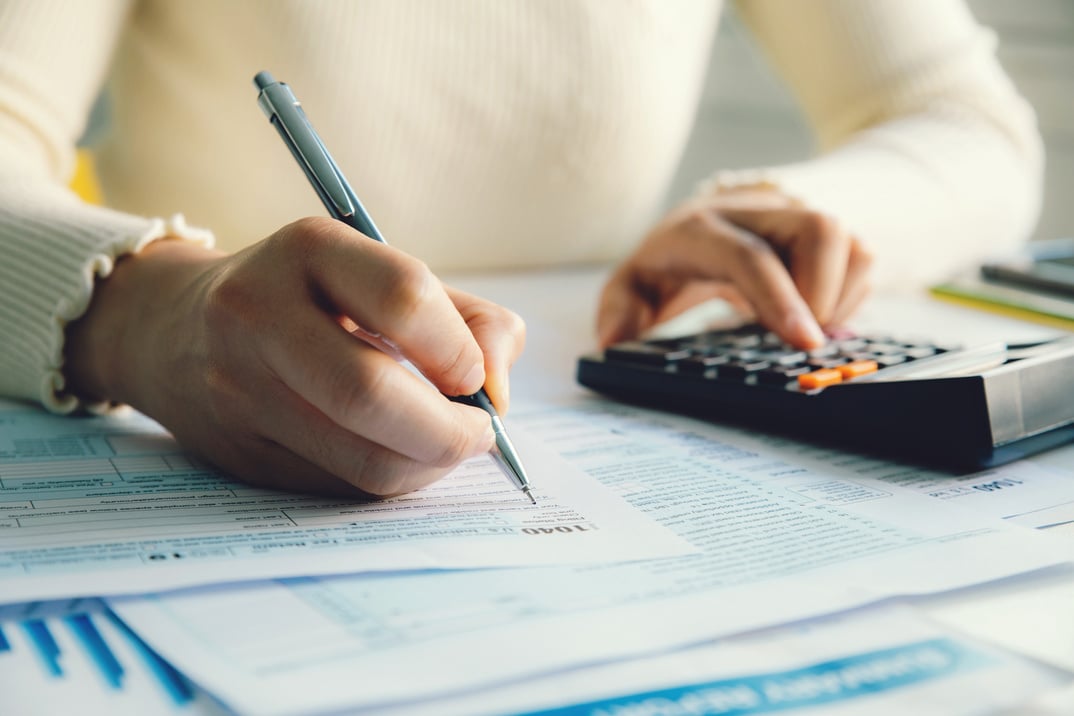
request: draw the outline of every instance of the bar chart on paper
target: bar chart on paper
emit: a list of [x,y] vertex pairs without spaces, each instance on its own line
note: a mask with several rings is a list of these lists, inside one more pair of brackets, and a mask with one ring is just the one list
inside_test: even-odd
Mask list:
[[0,713],[155,713],[208,714],[220,712],[219,708],[155,653],[99,600],[76,600],[67,602],[50,602],[16,605],[0,608]]

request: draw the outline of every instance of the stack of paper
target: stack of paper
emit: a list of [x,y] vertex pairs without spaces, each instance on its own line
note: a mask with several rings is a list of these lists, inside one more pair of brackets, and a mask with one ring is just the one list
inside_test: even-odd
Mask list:
[[[722,639],[910,595],[940,592],[1067,564],[1073,553],[1066,543],[999,519],[1004,516],[1031,524],[1074,500],[1074,482],[1026,465],[939,485],[938,476],[595,400],[513,416],[512,433],[537,481],[539,507],[529,506],[484,457],[470,462],[430,490],[382,502],[357,504],[257,490],[229,481],[185,456],[159,427],[143,418],[59,418],[11,405],[0,412],[0,587],[4,602],[106,596],[110,604],[42,619],[39,605],[10,606],[4,633],[26,634],[22,648],[0,653],[47,664],[34,680],[0,691],[0,705],[57,704],[91,682],[117,692],[116,648],[139,654],[158,684],[193,695],[195,683],[216,698],[163,699],[157,713],[173,707],[281,714],[358,709],[423,713],[506,713],[587,707],[578,713],[617,713],[634,701],[730,699],[721,713],[759,713],[777,708],[856,708],[864,698],[902,707],[951,684],[993,684],[968,703],[1011,704],[1068,677],[1062,670],[1004,655],[910,615],[873,615],[865,628],[823,623],[726,642]],[[88,655],[97,679],[68,677],[71,652]],[[45,634],[74,643],[57,652]]]

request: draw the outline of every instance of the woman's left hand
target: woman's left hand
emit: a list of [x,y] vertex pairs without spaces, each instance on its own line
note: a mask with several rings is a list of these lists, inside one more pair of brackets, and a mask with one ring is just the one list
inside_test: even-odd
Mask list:
[[774,332],[785,341],[800,348],[816,347],[824,343],[823,329],[840,326],[858,308],[870,291],[871,254],[836,220],[769,189],[749,189],[695,198],[674,209],[651,232],[632,255],[616,269],[603,291],[598,312],[598,335],[601,346],[637,337],[651,327],[707,299],[721,297]]

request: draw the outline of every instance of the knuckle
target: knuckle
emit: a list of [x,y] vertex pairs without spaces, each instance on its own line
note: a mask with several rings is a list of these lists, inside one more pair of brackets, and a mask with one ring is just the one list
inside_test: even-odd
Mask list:
[[434,369],[437,375],[444,376],[448,383],[463,381],[467,374],[479,360],[476,360],[469,344],[465,344],[456,351],[445,358],[435,365]]
[[463,421],[453,422],[450,433],[442,444],[439,455],[431,461],[431,464],[441,468],[450,468],[461,462],[473,453],[474,442],[467,425]]
[[277,235],[283,245],[289,247],[306,247],[326,241],[334,241],[338,235],[339,225],[336,221],[327,217],[310,216],[297,219],[286,226]]
[[262,304],[257,295],[255,288],[236,272],[227,272],[216,280],[206,291],[204,299],[204,315],[209,326],[224,329],[230,329],[238,325],[255,323]]
[[527,328],[525,322],[520,315],[509,309],[502,308],[502,322],[504,327],[503,332],[514,338],[517,343],[521,344],[525,342]]
[[347,363],[337,366],[328,379],[332,411],[343,424],[352,426],[365,424],[368,420],[375,420],[380,397],[383,394],[388,377],[388,367],[378,360],[373,366],[366,363],[357,366]]
[[822,248],[834,248],[848,243],[849,239],[843,230],[838,220],[831,216],[820,212],[811,211],[805,213],[802,218],[803,230]]
[[816,211],[806,211],[802,213],[801,222],[804,228],[815,235],[825,235],[839,232],[838,222],[832,217],[824,213]]
[[390,274],[385,297],[385,309],[398,321],[405,322],[420,311],[427,303],[436,284],[436,279],[426,264],[411,257],[400,256],[387,269]]
[[703,207],[697,206],[691,206],[683,211],[679,219],[679,227],[686,235],[701,236],[713,233],[715,229],[712,212]]
[[768,245],[760,241],[754,240],[750,235],[743,235],[742,240],[733,242],[730,248],[730,258],[732,263],[740,266],[743,272],[752,277],[762,274],[771,258],[772,251]]
[[870,249],[861,244],[861,243],[855,239],[852,252],[852,259],[856,266],[864,270],[869,270],[875,265],[875,253]]
[[309,265],[323,249],[339,240],[340,225],[335,220],[325,217],[305,217],[296,220],[285,226],[274,234],[267,240],[276,260],[283,262],[287,265]]

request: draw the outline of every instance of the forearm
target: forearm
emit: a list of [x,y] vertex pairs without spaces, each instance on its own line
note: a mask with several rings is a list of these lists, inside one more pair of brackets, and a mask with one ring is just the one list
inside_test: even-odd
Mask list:
[[1042,154],[1035,132],[1030,132],[1025,146],[1017,146],[991,124],[969,114],[939,109],[901,118],[865,131],[835,150],[808,162],[747,172],[727,172],[716,175],[714,183],[726,186],[766,181],[809,206],[837,217],[865,242],[876,257],[877,285],[935,281],[988,255],[1008,249],[1028,237],[1039,213]]
[[956,0],[801,0],[792,4],[769,0],[738,0],[743,17],[763,43],[769,58],[797,96],[814,130],[823,153],[815,160],[791,166],[717,175],[717,182],[737,184],[766,179],[809,205],[837,216],[869,246],[877,257],[877,277],[881,283],[933,280],[1026,238],[1037,218],[1041,182],[1042,146],[1032,109],[1017,93],[995,58],[995,36],[976,22],[963,2]]

